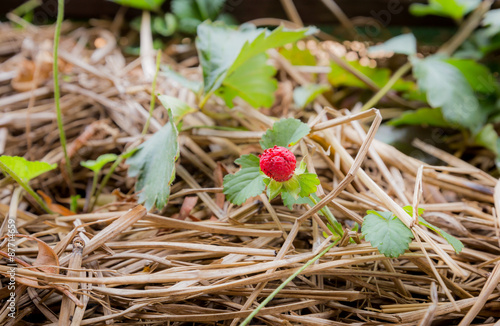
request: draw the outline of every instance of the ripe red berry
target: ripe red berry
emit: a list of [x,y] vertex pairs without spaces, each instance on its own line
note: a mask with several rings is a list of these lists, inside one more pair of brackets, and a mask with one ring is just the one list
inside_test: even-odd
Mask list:
[[260,156],[260,168],[264,174],[278,182],[283,182],[289,180],[293,175],[296,165],[296,159],[293,153],[287,149],[283,147],[278,146],[274,146],[273,148],[266,149]]

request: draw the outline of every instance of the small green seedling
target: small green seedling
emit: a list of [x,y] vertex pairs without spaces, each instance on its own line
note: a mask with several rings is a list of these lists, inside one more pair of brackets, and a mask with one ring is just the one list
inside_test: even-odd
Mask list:
[[56,168],[58,164],[50,164],[45,162],[35,161],[28,161],[22,157],[13,156],[0,156],[0,170],[6,175],[11,177],[30,194],[45,211],[49,213],[53,213],[44,202],[29,185],[29,181],[40,175]]
[[[91,160],[85,161],[80,163],[82,166],[91,170],[94,172],[92,187],[89,196],[89,203],[97,187],[97,184],[100,172],[104,166],[108,163],[115,161],[119,157],[115,154],[103,154],[96,159],[98,160]],[[94,199],[97,201],[97,198]]]

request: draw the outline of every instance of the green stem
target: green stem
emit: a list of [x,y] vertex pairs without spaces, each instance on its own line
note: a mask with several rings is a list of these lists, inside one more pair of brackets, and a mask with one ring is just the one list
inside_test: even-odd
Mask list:
[[[91,201],[92,203],[92,198],[95,191],[97,187],[98,178],[99,174],[99,172],[94,172],[93,180],[92,183],[92,187],[89,196],[89,208],[90,206]],[[94,201],[94,202],[97,201],[97,197]],[[86,211],[88,212],[92,211],[90,210]],[[93,208],[92,206],[91,208]]]
[[205,113],[204,111],[204,107],[210,97],[213,93],[212,92],[207,94],[202,98],[202,100],[200,102],[199,107],[201,111]]
[[288,278],[277,288],[257,307],[239,326],[244,326],[248,324],[258,312],[268,304],[283,288],[297,276],[301,273],[308,267],[314,263],[320,258],[324,255],[340,241],[340,239],[332,243],[325,249],[320,253],[310,260],[293,274]]
[[412,65],[411,62],[408,61],[405,65],[401,66],[392,76],[388,82],[367,102],[363,106],[360,111],[365,111],[370,109],[378,103],[378,101],[388,93],[396,82],[411,69]]
[[150,104],[149,115],[142,131],[142,136],[144,136],[147,132],[149,128],[150,120],[152,116],[155,107],[156,93],[155,95],[156,90],[157,78],[159,72],[161,60],[161,50],[157,50],[156,63],[156,69],[152,84],[152,88],[151,95]]
[[62,114],[60,104],[60,90],[59,86],[58,63],[58,51],[61,28],[62,23],[64,14],[64,0],[58,0],[58,10],[55,33],[54,36],[53,61],[53,68],[54,90],[54,98],[56,110],[57,118],[57,123],[59,131],[61,145],[64,155],[66,168],[69,178],[69,185],[71,193],[74,193],[73,184],[73,175],[72,171],[71,164],[67,151],[67,146],[66,137],[63,124],[62,118]]
[[213,94],[213,92],[210,92],[203,97],[199,105],[200,111],[209,117],[214,119],[217,120],[226,120],[232,118],[230,114],[224,113],[220,113],[212,112],[206,109],[205,106],[208,100]]
[[[342,228],[339,224],[339,223],[328,208],[325,206],[320,210],[325,216],[328,220],[328,221],[333,227],[337,234],[342,237],[344,233]],[[316,205],[318,202],[310,193],[309,198]]]
[[4,163],[0,162],[0,170],[1,170],[6,174],[10,175],[21,187],[23,187],[26,192],[28,192],[40,206],[45,211],[50,214],[54,214],[54,212],[49,209],[49,208],[38,194],[30,187],[28,183],[23,180],[17,175],[7,166]]
[[92,203],[89,207],[89,212],[91,212],[96,204],[101,193],[104,188],[115,170],[123,160],[124,155],[127,155],[128,152],[120,154],[118,157],[115,161],[110,168],[110,169],[101,182],[99,187],[94,197],[94,199]]

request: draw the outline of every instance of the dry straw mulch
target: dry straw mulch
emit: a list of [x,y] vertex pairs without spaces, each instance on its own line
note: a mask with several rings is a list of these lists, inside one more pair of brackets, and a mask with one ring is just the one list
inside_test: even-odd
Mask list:
[[[231,206],[222,195],[222,176],[238,169],[232,162],[241,154],[259,151],[258,139],[277,117],[292,116],[309,123],[314,131],[294,148],[295,155],[306,158],[309,170],[318,173],[322,183],[318,194],[346,228],[361,222],[367,209],[393,210],[418,236],[406,253],[397,259],[388,259],[350,230],[356,244],[345,239],[288,285],[254,320],[253,324],[324,325],[443,325],[462,324],[498,325],[500,307],[498,282],[500,278],[498,221],[500,200],[496,179],[467,163],[418,140],[413,145],[445,162],[443,167],[430,166],[372,138],[381,119],[376,109],[361,113],[328,109],[324,98],[319,98],[313,110],[297,111],[291,108],[291,86],[307,82],[310,76],[287,63],[276,51],[270,54],[279,71],[280,89],[276,106],[267,112],[254,110],[241,103],[229,112],[216,98],[207,103],[209,110],[229,115],[230,119],[214,120],[199,112],[186,116],[180,136],[181,154],[168,206],[160,211],[148,212],[138,204],[133,192],[134,180],[126,177],[126,164],[120,164],[92,213],[46,215],[8,179],[1,180],[0,217],[15,217],[20,235],[17,244],[17,318],[9,319],[6,300],[8,296],[6,259],[0,266],[2,276],[0,323],[4,325],[163,325],[200,324],[235,325],[290,275],[329,243],[323,238],[324,222],[311,207],[297,206],[291,212],[277,199],[269,203],[264,195],[250,200],[240,207]],[[61,44],[62,104],[76,191],[83,195],[90,187],[91,173],[78,163],[110,152],[119,153],[143,139],[139,136],[148,114],[151,83],[144,77],[141,59],[124,56],[115,42],[118,22],[94,21],[92,29],[65,22]],[[51,49],[53,27],[14,28],[6,23],[0,25],[0,152],[63,165],[52,96]],[[163,61],[188,78],[201,79],[193,44],[172,45],[164,52]],[[466,246],[459,256],[442,238],[416,225],[400,208],[408,203],[425,209],[424,218],[459,238]],[[53,209],[70,202],[65,175],[59,171],[46,174],[33,181],[31,185],[53,199]],[[158,92],[177,97],[195,106],[195,95],[161,74],[158,81]],[[151,135],[167,121],[166,110],[158,105],[150,127]],[[246,131],[219,130],[212,126],[244,127]],[[89,207],[84,198],[79,200],[82,207]],[[317,45],[327,51],[329,42]]]

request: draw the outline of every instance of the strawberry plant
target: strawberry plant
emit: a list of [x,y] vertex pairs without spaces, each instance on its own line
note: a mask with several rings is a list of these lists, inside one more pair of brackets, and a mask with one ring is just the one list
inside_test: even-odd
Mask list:
[[[319,200],[315,193],[320,182],[317,175],[307,171],[305,160],[301,161],[298,167],[296,167],[296,157],[290,150],[291,146],[297,143],[310,132],[310,127],[296,119],[291,118],[280,120],[274,124],[272,128],[267,130],[260,141],[263,153],[258,156],[251,154],[243,155],[234,162],[242,167],[234,174],[229,174],[224,177],[224,193],[229,201],[236,205],[240,205],[250,198],[258,195],[265,191],[269,201],[280,195],[285,205],[291,209],[294,204],[309,204],[313,207]],[[343,234],[342,228],[328,208],[322,208],[321,213],[326,216],[332,230],[340,236]]]

